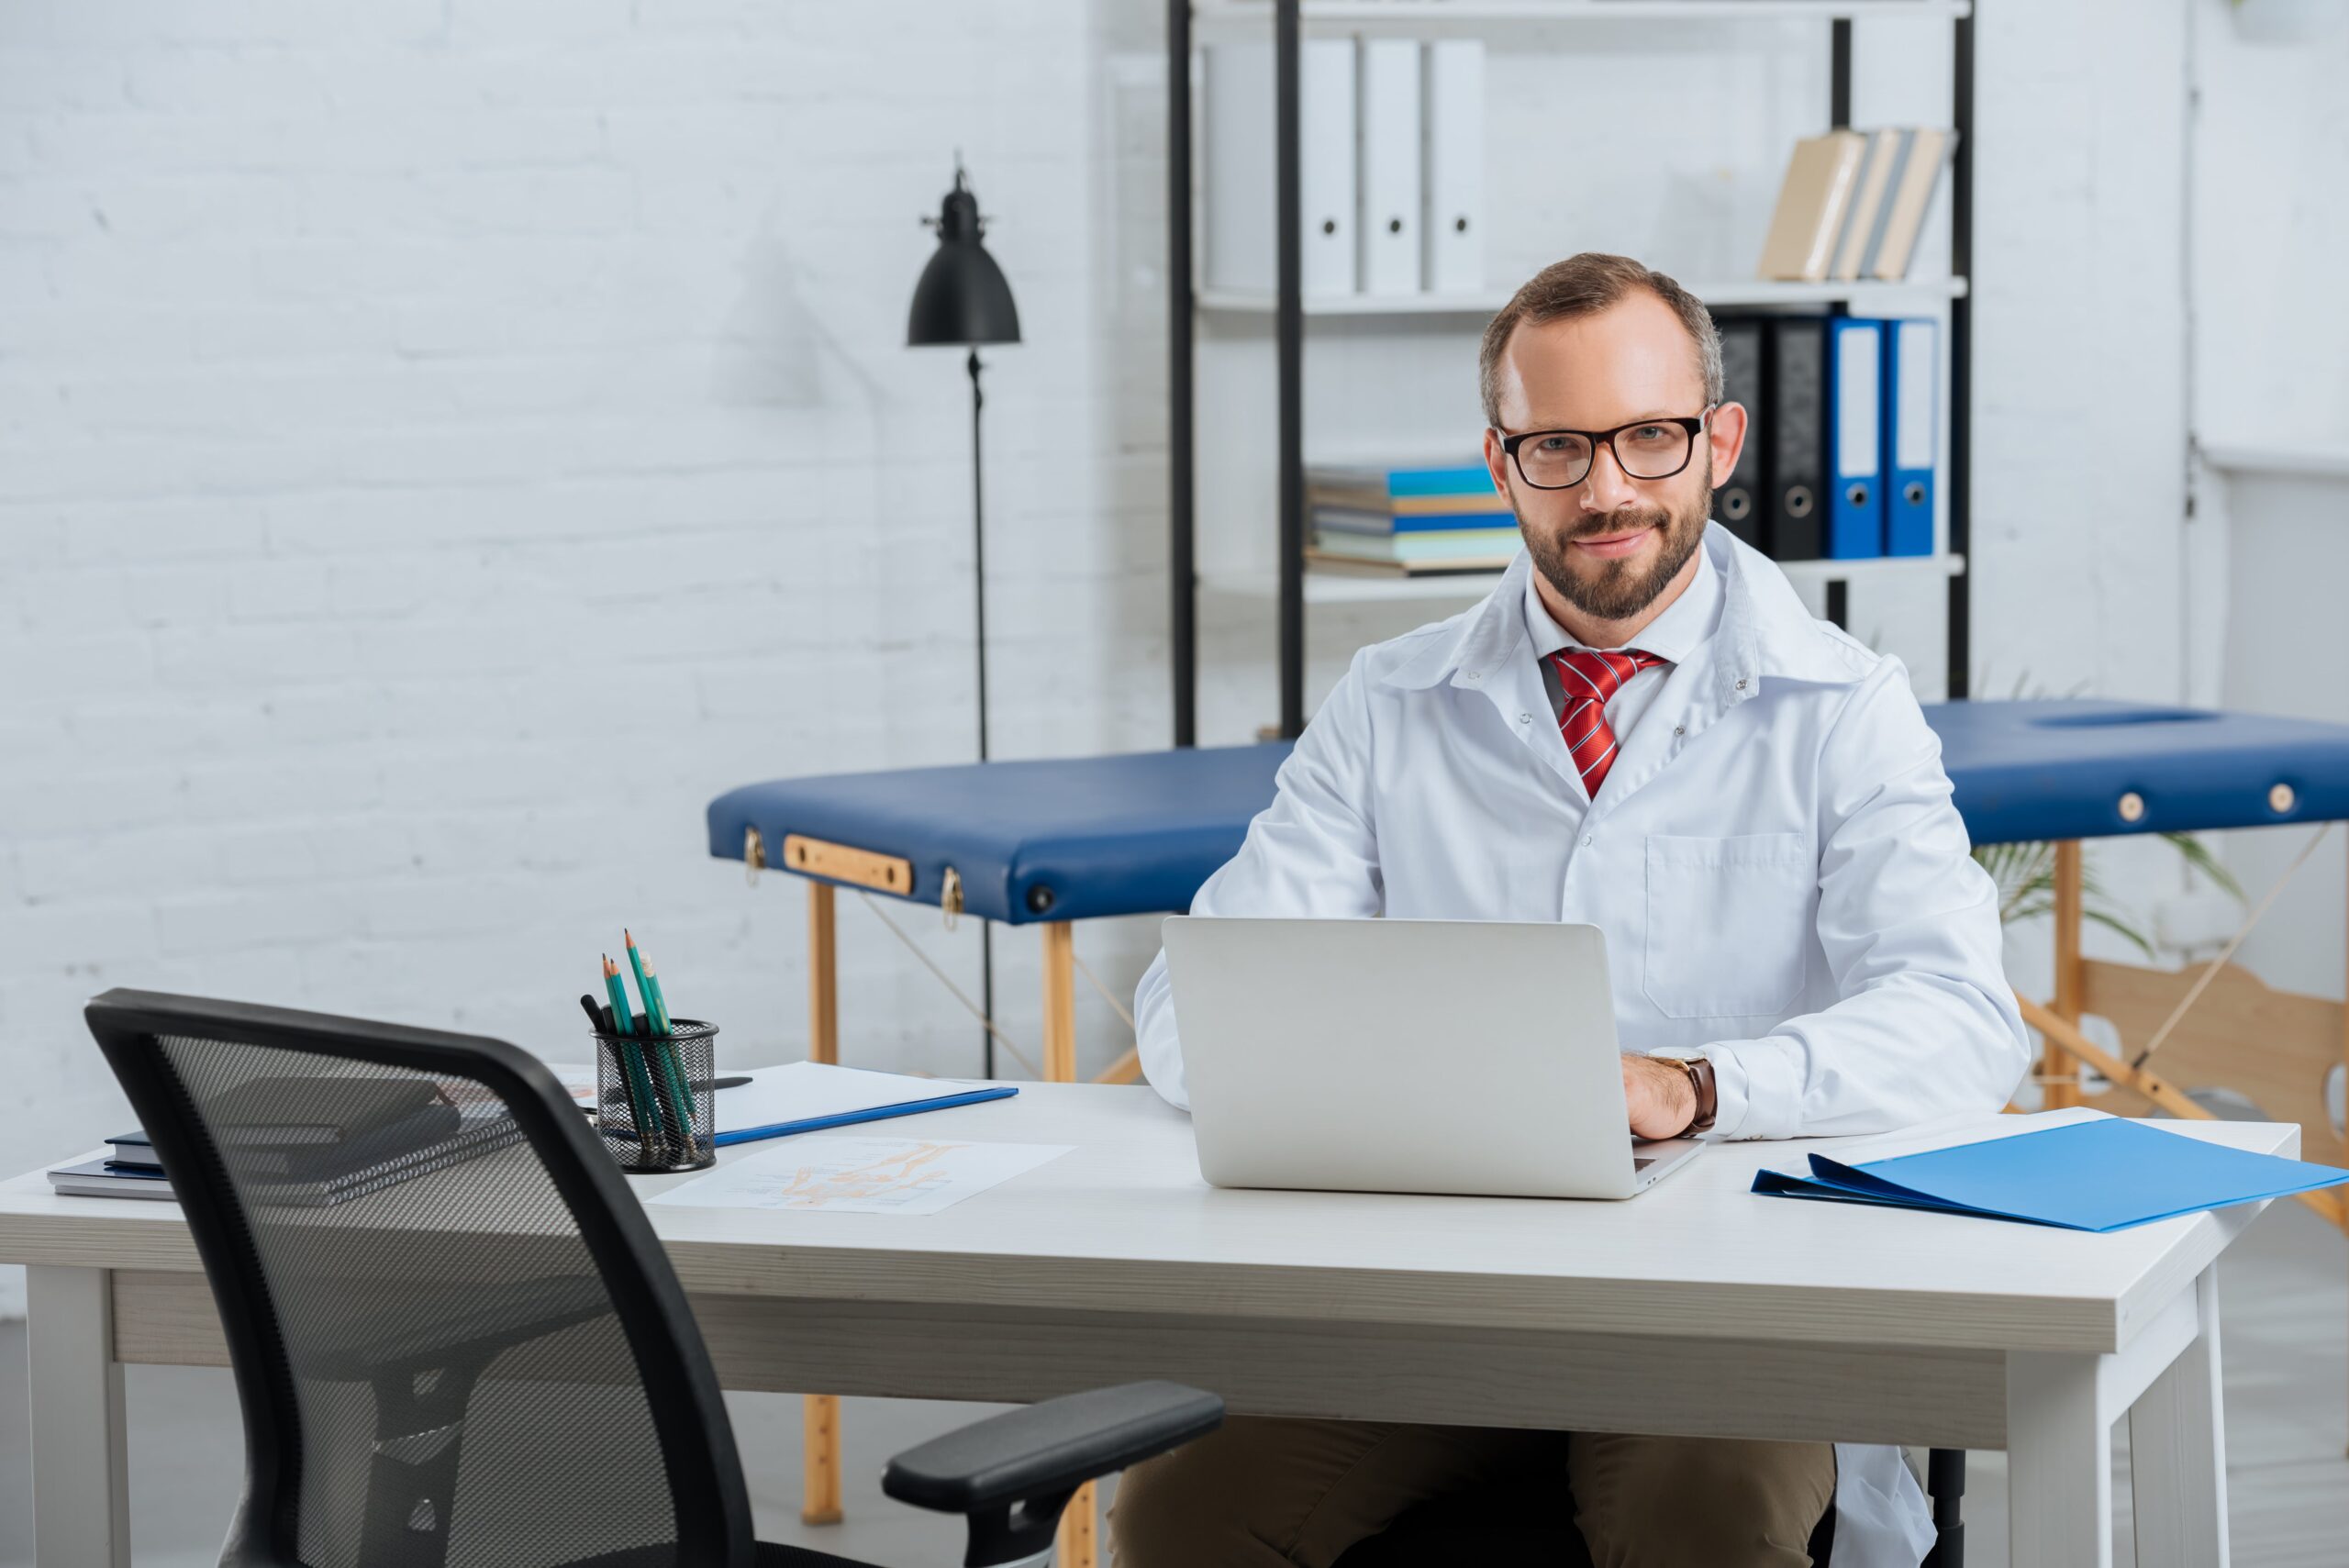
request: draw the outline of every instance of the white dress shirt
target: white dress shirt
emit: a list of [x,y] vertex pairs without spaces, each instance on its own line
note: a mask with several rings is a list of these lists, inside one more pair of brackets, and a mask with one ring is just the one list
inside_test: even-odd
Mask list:
[[[1595,799],[1586,796],[1545,694],[1533,645],[1547,615],[1527,600],[1531,561],[1520,551],[1491,596],[1461,615],[1360,651],[1278,772],[1276,797],[1252,823],[1240,851],[1200,887],[1190,911],[1199,916],[1553,920],[1594,924],[1605,933],[1619,1039],[1626,1050],[1711,1059],[1718,1086],[1715,1140],[1879,1132],[2004,1103],[2027,1067],[2027,1040],[2002,971],[1995,886],[1973,860],[1939,751],[1900,665],[1810,616],[1776,564],[1712,525],[1698,581],[1649,628],[1707,618],[1670,666],[1642,673],[1645,697]],[[1914,1567],[1932,1534],[1921,1494],[1895,1450],[1840,1447],[1838,1562],[1849,1568]],[[1135,998],[1141,1061],[1152,1084],[1174,1106],[1186,1106],[1182,1051],[1163,952],[1142,977]]]

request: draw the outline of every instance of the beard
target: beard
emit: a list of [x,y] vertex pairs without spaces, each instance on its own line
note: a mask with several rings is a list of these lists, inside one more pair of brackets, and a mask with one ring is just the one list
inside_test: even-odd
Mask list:
[[[1709,515],[1713,493],[1709,450],[1700,484],[1686,505],[1678,507],[1625,507],[1554,532],[1530,525],[1520,511],[1517,517],[1533,566],[1571,606],[1597,619],[1614,622],[1637,615],[1655,600],[1699,547]],[[1660,530],[1662,549],[1652,565],[1642,569],[1626,561],[1576,561],[1569,546],[1576,539],[1615,534],[1641,525]]]

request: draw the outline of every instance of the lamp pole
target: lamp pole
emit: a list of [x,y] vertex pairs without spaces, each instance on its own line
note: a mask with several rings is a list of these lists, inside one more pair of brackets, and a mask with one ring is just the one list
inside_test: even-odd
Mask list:
[[[964,346],[972,395],[973,516],[975,646],[974,673],[978,761],[989,760],[987,651],[981,428],[984,402],[980,345],[1020,341],[1016,306],[1007,279],[984,245],[985,224],[958,154],[953,185],[943,199],[934,224],[940,242],[917,284],[908,319],[908,346]],[[982,1009],[990,1025],[982,1040],[985,1072],[991,1077],[996,1070],[995,1039],[991,1029],[994,1008],[992,922],[981,917]]]
[[[984,546],[981,420],[984,399],[981,383],[981,361],[975,345],[968,350],[967,369],[972,387],[973,463],[976,716],[977,719],[977,759],[984,763],[989,757],[987,710],[985,583]],[[991,1025],[994,1016],[995,974],[992,955],[992,922],[983,917],[980,922],[982,958],[982,1012]],[[991,1028],[983,1028],[983,1064],[985,1075],[992,1079],[996,1073],[995,1040]]]

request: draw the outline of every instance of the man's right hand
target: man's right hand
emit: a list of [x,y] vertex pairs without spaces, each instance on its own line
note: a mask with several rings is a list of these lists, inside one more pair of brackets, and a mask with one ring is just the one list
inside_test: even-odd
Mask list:
[[1695,1089],[1687,1073],[1670,1060],[1625,1052],[1621,1057],[1624,1091],[1631,1134],[1642,1139],[1667,1139],[1680,1136],[1695,1121],[1698,1110]]

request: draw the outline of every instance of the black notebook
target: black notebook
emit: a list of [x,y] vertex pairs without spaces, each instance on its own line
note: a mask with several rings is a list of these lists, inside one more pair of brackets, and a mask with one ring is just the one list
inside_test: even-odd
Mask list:
[[[253,1080],[222,1094],[206,1114],[220,1143],[242,1149],[330,1148],[349,1144],[436,1109],[445,1113],[449,1128],[454,1129],[456,1111],[438,1084],[424,1079],[330,1080],[305,1077],[266,1077]],[[337,1112],[331,1118],[321,1115],[320,1101],[330,1101]]]

